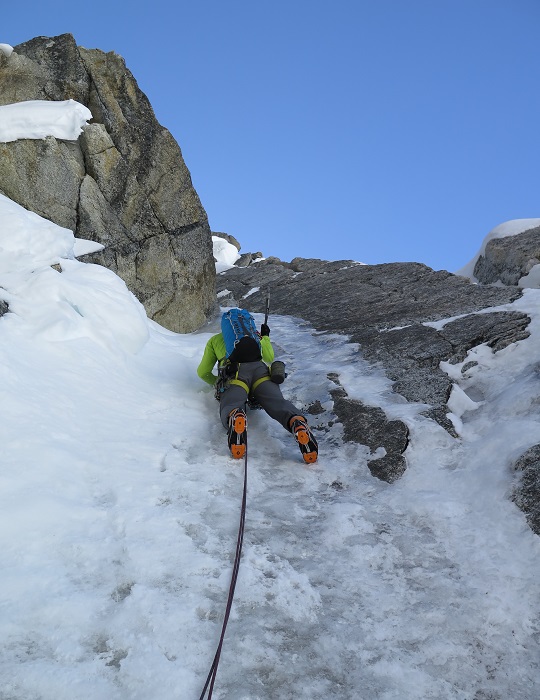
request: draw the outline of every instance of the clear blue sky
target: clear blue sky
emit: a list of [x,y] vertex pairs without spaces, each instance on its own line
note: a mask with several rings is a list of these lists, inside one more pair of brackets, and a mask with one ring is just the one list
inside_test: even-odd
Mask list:
[[17,44],[39,35],[73,34],[79,45],[120,53],[154,107],[158,120],[170,130],[179,143],[213,230],[235,234],[245,252],[258,250],[288,260],[296,256],[332,259],[350,258],[367,263],[418,261],[437,269],[457,270],[474,256],[488,230],[509,219],[540,217],[540,62],[538,55],[540,0],[226,0],[155,0],[150,3],[29,1],[7,3],[2,9],[0,43]]

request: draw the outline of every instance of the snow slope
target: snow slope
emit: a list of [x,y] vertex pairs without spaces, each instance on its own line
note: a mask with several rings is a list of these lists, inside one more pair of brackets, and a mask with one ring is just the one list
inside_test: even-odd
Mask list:
[[[306,468],[290,435],[260,411],[249,414],[248,506],[243,558],[214,697],[238,700],[393,700],[536,700],[540,694],[540,543],[509,499],[513,478],[509,465],[529,446],[540,441],[539,377],[540,291],[528,289],[515,307],[532,315],[531,337],[496,354],[481,346],[470,353],[479,363],[461,375],[461,366],[446,367],[459,383],[450,405],[461,436],[457,441],[390,390],[390,382],[361,359],[344,337],[317,334],[296,319],[271,316],[272,341],[290,373],[282,391],[303,410],[318,400],[325,411],[310,418],[321,441],[319,463]],[[230,579],[242,494],[242,466],[230,458],[211,389],[199,380],[195,371],[205,344],[218,324],[191,335],[175,335],[151,322],[120,279],[105,269],[76,261],[76,241],[70,233],[5,201],[0,209],[0,285],[12,311],[0,319],[0,356],[2,401],[0,495],[0,645],[0,699],[5,700],[162,700],[199,698],[216,647]],[[382,407],[390,417],[405,420],[412,431],[405,476],[392,486],[374,479],[367,468],[369,449],[341,441],[341,426],[333,420],[327,372],[338,372],[350,396]]]

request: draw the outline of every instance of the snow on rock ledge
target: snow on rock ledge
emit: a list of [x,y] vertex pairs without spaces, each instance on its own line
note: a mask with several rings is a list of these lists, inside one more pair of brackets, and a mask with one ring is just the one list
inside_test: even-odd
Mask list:
[[220,237],[216,236],[212,236],[213,252],[214,258],[216,262],[216,273],[220,273],[233,267],[235,262],[240,258],[240,255],[237,248],[232,244]]
[[76,140],[82,132],[83,127],[93,118],[89,108],[74,100],[70,99],[63,101],[54,101],[34,100],[0,106],[0,142],[6,143],[21,139],[41,139],[50,136],[65,140]]
[[455,273],[482,284],[500,284],[511,286],[531,287],[538,288],[538,274],[534,273],[529,276],[534,267],[540,263],[540,218],[519,219],[506,222],[496,227],[486,236],[478,253],[469,263]]

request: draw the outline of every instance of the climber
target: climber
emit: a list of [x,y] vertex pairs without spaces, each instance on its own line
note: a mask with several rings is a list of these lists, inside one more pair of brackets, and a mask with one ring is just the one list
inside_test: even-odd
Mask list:
[[[247,439],[247,424],[246,405],[257,404],[265,410],[268,415],[277,421],[295,437],[306,463],[315,463],[318,455],[318,446],[305,418],[292,403],[283,397],[279,385],[285,377],[283,362],[274,362],[274,351],[270,341],[270,329],[266,323],[261,324],[260,334],[256,331],[255,323],[248,311],[237,309],[232,309],[222,315],[222,331],[209,339],[197,371],[199,377],[216,388],[216,397],[220,402],[220,415],[223,425],[228,432],[228,443],[233,457],[239,459],[245,455]],[[218,362],[218,377],[211,371]]]

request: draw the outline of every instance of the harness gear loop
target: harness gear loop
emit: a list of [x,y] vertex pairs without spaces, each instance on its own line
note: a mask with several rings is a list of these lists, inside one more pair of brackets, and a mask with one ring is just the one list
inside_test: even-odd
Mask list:
[[232,362],[227,358],[223,358],[218,365],[218,377],[214,385],[214,395],[216,400],[220,401],[221,395],[229,386],[231,378],[237,375],[238,371],[237,372],[238,364]]

